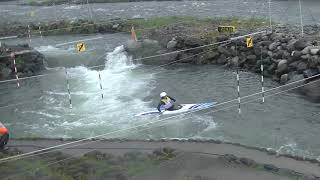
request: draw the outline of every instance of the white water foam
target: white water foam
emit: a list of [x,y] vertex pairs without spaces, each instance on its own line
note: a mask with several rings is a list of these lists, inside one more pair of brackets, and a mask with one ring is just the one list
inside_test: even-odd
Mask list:
[[295,142],[289,142],[285,144],[279,147],[280,148],[276,150],[277,154],[290,154],[298,156],[307,157],[314,157],[313,154],[306,150],[303,150],[299,148],[297,143]]
[[77,9],[75,10],[80,9],[81,9],[81,6],[79,5],[73,5],[71,6],[65,7],[62,9],[68,10],[72,10]]
[[[105,69],[100,71],[103,90],[100,90],[99,81],[99,72],[95,70],[80,66],[72,68],[68,68],[68,74],[71,91],[71,96],[73,104],[73,109],[69,110],[66,106],[64,110],[57,108],[54,109],[62,111],[61,113],[67,113],[57,126],[57,130],[62,128],[66,129],[81,128],[81,131],[86,131],[86,129],[91,129],[95,127],[95,129],[107,128],[116,129],[129,126],[137,122],[133,122],[133,115],[138,112],[144,111],[147,107],[149,103],[140,100],[148,96],[152,87],[148,86],[148,83],[152,80],[153,76],[152,74],[139,73],[133,70],[138,66],[133,64],[125,51],[123,46],[118,46],[114,51],[107,54],[106,58]],[[60,90],[53,90],[51,91],[46,91],[47,96],[64,96],[66,103],[68,93]],[[74,116],[70,116],[70,111],[77,115]],[[106,133],[108,129],[99,130]],[[101,99],[101,92],[104,96],[104,99]],[[95,132],[89,132],[92,133],[99,133],[99,131]]]

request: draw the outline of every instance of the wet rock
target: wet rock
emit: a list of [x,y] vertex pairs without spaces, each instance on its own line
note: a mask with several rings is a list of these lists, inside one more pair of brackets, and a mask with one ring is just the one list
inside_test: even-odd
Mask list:
[[288,50],[292,51],[296,50],[294,46],[297,41],[296,39],[291,39],[288,43]]
[[272,58],[277,59],[279,59],[283,58],[284,52],[285,51],[280,50],[275,53],[273,53]]
[[308,41],[304,39],[299,39],[301,40],[297,40],[293,45],[296,50],[300,50],[300,51],[307,47],[308,46],[312,44],[308,43]]
[[307,55],[302,55],[301,58],[303,60],[307,60],[311,57],[310,54],[305,54]]
[[190,47],[196,47],[204,45],[204,41],[201,40],[201,39],[193,37],[187,37],[187,39],[186,37],[184,41],[185,45],[185,46]]
[[235,155],[231,154],[226,154],[220,157],[230,162],[234,162],[238,160],[238,159]]
[[[303,75],[304,74],[290,73],[289,74],[289,80],[287,82],[287,87],[286,85],[285,89],[295,88],[297,89],[294,89],[295,92],[297,92],[301,93],[302,91],[302,89],[300,88],[296,88],[297,87],[300,87],[304,85],[306,81]],[[289,84],[291,85],[288,85]]]
[[268,46],[269,47],[273,42],[269,40],[264,40],[266,41],[262,41],[258,43],[260,46]]
[[117,29],[120,25],[121,24],[114,24],[112,27],[113,29]]
[[171,40],[167,43],[167,49],[174,50],[176,48],[177,44],[177,40],[175,38],[171,38],[173,39]]
[[303,70],[303,74],[305,78],[308,78],[316,75],[320,73],[319,72],[318,69],[308,69],[304,71]]
[[303,52],[301,53],[305,55],[309,53],[310,51],[310,46],[305,47],[301,52]]
[[306,175],[305,174],[304,179],[309,180],[318,180],[320,179],[313,175]]
[[308,67],[306,63],[304,62],[299,62],[297,66],[297,69],[298,73],[304,73],[302,72],[308,68]]
[[278,73],[282,73],[286,71],[287,71],[288,67],[287,62],[287,60],[280,60],[277,66],[277,69]]
[[300,59],[302,55],[302,52],[300,51],[293,51],[291,54],[293,60],[295,61]]
[[281,84],[286,84],[286,83],[288,80],[288,74],[283,74],[282,76],[281,74],[280,81]]
[[167,53],[169,51],[163,50],[158,41],[147,39],[141,41],[137,42],[132,40],[128,41],[125,45],[125,50],[131,55],[132,55],[134,59],[138,59],[142,64],[153,65],[159,65],[171,62],[175,60],[178,55],[177,53],[170,54],[165,56],[161,56],[139,60],[139,58],[150,56],[157,54]]
[[206,53],[206,57],[210,60],[216,59],[220,54],[218,53],[220,52],[214,51],[210,51]]
[[268,58],[264,58],[262,62],[263,62],[263,65],[271,65],[272,63],[272,62],[270,57],[266,57]]
[[0,68],[1,72],[0,73],[0,79],[8,79],[10,76],[12,72],[12,70],[6,67],[2,67],[4,68]]
[[255,63],[256,61],[257,56],[255,55],[249,55],[248,57],[247,55],[247,60],[251,63]]
[[226,57],[231,56],[231,54],[229,50],[223,46],[218,46],[218,52],[225,55]]
[[[177,57],[177,61],[180,63],[189,63],[193,62],[194,58],[192,55],[194,54],[190,53],[180,53]],[[199,60],[197,59],[196,59],[197,61]]]
[[308,59],[308,63],[310,68],[317,68],[317,65],[320,64],[320,57],[317,55],[313,56],[310,57],[312,58]]
[[229,63],[231,66],[235,66],[235,67],[239,65],[239,57],[237,56],[235,57],[234,57],[231,59]]
[[314,46],[310,48],[310,53],[313,55],[315,55],[319,54],[320,56],[320,47],[318,46]]
[[221,54],[217,61],[218,64],[225,64],[227,61],[227,59],[225,55],[223,54]]
[[272,73],[276,70],[277,66],[275,63],[272,63],[269,67],[268,69],[267,69],[270,74],[274,74]]
[[240,158],[240,162],[245,165],[248,166],[252,166],[256,164],[257,163],[253,160],[246,158]]
[[266,171],[278,172],[279,170],[279,168],[273,165],[269,164],[266,164],[262,167],[264,167],[264,169],[268,170]]
[[283,57],[279,57],[285,59],[290,59],[291,61],[291,57],[289,52],[287,51],[283,51],[282,56]]
[[270,51],[276,50],[277,48],[281,43],[279,42],[274,42],[270,44],[268,48]]

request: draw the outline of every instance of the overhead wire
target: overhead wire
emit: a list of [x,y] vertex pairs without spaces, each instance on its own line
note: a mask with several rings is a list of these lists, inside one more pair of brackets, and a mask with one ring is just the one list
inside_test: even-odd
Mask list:
[[[41,169],[45,168],[58,163],[63,162],[68,160],[73,159],[78,156],[83,156],[81,155],[86,154],[96,150],[95,148],[92,149],[83,153],[74,154],[69,157],[52,162],[49,163],[39,168],[34,169],[37,171],[38,171]],[[301,85],[284,90],[281,91],[276,93],[270,94],[264,97],[269,97],[284,93],[289,91],[295,89],[308,85],[312,84],[318,81],[320,81],[320,79],[313,81],[306,84]],[[229,109],[233,107],[237,107],[238,105],[236,104],[234,105],[233,105],[215,110],[204,113],[202,114],[206,114],[218,112],[220,111]],[[172,121],[168,121],[165,123],[157,127],[159,127],[170,124],[175,123],[181,121],[186,121],[184,120],[192,118],[189,115],[189,117],[181,119],[174,120]],[[260,97],[255,99],[242,102],[242,104],[246,104],[260,100],[261,99]],[[158,128],[153,126],[152,127],[148,127],[136,130],[135,133],[138,132],[143,131],[154,128]],[[15,175],[9,177],[11,178],[25,173],[28,172],[34,168],[30,168],[26,170],[25,171]],[[106,139],[100,139],[98,140],[90,141],[90,143],[94,143],[99,142],[104,140]],[[73,149],[73,147],[77,147],[81,145],[85,145],[84,143],[79,145],[65,148],[63,149]],[[38,155],[40,154],[35,154]]]
[[[159,55],[155,55],[153,56],[141,58],[137,58],[136,60],[140,60],[152,58],[161,56]],[[183,51],[179,51],[182,52],[190,50],[193,50],[191,49],[187,49]],[[171,55],[172,54],[177,52],[170,52]],[[162,54],[164,55],[168,55],[169,53],[164,53],[166,54]],[[252,95],[256,95],[258,93],[254,94],[250,94]],[[197,47],[196,49],[200,48],[201,47]],[[208,47],[206,46],[208,45],[204,46],[204,47]],[[307,79],[302,79],[305,80]],[[246,96],[249,97],[251,96]],[[241,97],[244,98],[246,97]],[[220,105],[222,104],[217,104]],[[203,51],[202,53],[204,53]],[[195,56],[194,54],[193,56]],[[95,67],[97,67],[96,65]],[[1,80],[0,82],[1,84]],[[268,91],[270,91],[269,89]],[[267,92],[266,90],[265,92]],[[235,106],[237,106],[236,104]],[[90,139],[92,139],[91,137]],[[37,153],[36,155],[38,155]],[[1,161],[0,161],[0,162],[3,162]],[[0,159],[1,160],[3,159]]]
[[[33,155],[38,155],[41,153],[39,152],[46,153],[56,151],[56,148],[58,148],[69,145],[73,144],[77,144],[74,146],[78,146],[80,145],[75,143],[77,143],[85,141],[90,140],[112,134],[124,131],[131,130],[138,127],[142,127],[146,125],[148,125],[168,119],[179,116],[196,112],[203,110],[203,109],[200,110],[196,110],[191,112],[183,113],[180,114],[175,116],[171,116],[168,118],[166,118],[148,123],[147,123],[140,125],[110,132],[103,134],[102,134],[79,140],[54,146],[39,150],[21,154],[5,158],[0,159],[0,164],[11,160],[17,160],[17,158],[21,158],[31,157],[27,155],[35,156]],[[258,95],[262,93],[266,93],[281,88],[300,82],[305,81],[309,79],[313,79],[317,77],[320,77],[320,74],[319,74],[300,80],[294,81],[294,82],[283,85],[273,88],[266,90],[263,92],[259,92],[247,95],[240,98],[240,99],[244,99]],[[230,100],[222,102],[223,103],[218,103],[215,107],[234,102],[238,101],[238,97],[234,99]],[[87,144],[88,142],[87,143],[83,143],[83,144]]]
[[[216,45],[229,43],[236,40],[249,36],[265,33],[268,31],[258,31],[260,32],[256,32],[240,36],[231,38],[231,39],[223,41],[212,43],[204,45],[191,48],[183,49],[170,52],[161,54],[153,55],[145,57],[140,58],[132,59],[132,61],[137,61],[146,59],[150,59],[152,58],[164,56],[172,54],[177,54],[177,53],[189,51],[203,48],[208,47],[214,46]],[[91,69],[102,67],[106,66],[104,65],[106,64],[100,64],[102,65],[89,66],[86,68]],[[0,83],[5,82],[10,82],[14,80],[3,80],[5,81],[0,81]],[[108,52],[107,52],[98,58],[99,59],[105,56]],[[30,76],[30,78],[34,78],[38,76],[33,76],[35,77]],[[177,62],[179,61],[178,59]],[[8,56],[10,56],[9,54]],[[52,72],[51,74],[53,74]]]

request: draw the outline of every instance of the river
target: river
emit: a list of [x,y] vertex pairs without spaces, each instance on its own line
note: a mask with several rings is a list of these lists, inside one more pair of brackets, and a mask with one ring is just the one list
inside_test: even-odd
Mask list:
[[[51,75],[21,81],[21,88],[16,88],[15,82],[0,83],[0,107],[1,121],[9,127],[12,137],[81,138],[109,133],[106,138],[115,137],[138,138],[210,138],[256,146],[272,148],[281,152],[316,158],[320,158],[320,136],[319,105],[311,103],[294,93],[288,93],[267,97],[265,103],[261,103],[261,94],[246,100],[256,100],[241,105],[242,114],[238,114],[238,109],[237,101],[210,109],[186,115],[135,117],[134,114],[144,111],[151,110],[157,105],[160,91],[165,91],[177,99],[179,103],[192,103],[216,101],[220,103],[237,98],[236,85],[236,75],[234,71],[212,65],[201,66],[183,65],[173,65],[165,67],[146,66],[132,63],[130,58],[123,50],[123,45],[129,39],[128,35],[122,34],[86,35],[38,37],[32,37],[31,46],[47,56],[47,69],[42,73]],[[209,4],[218,4],[223,1],[171,2],[171,7],[165,2],[102,4],[93,4],[95,11],[108,7],[113,11],[121,9],[127,9],[121,13],[112,13],[112,17],[120,16],[125,17],[137,15],[147,17],[171,14],[188,14],[191,10],[178,12],[169,8],[185,6],[187,10],[194,3],[194,13],[203,11],[203,16],[212,16],[220,13],[211,10]],[[260,76],[247,72],[240,72],[240,94],[244,96],[261,91]],[[22,7],[8,3],[0,6],[1,13],[7,10],[18,18],[30,9],[35,8],[41,13],[31,21],[46,20],[55,16],[45,15],[44,9],[53,7]],[[94,38],[101,35],[101,39],[87,42],[87,51],[83,53],[77,53],[73,45],[54,47],[55,44],[81,39]],[[70,11],[80,13],[79,9],[75,10],[76,5],[62,5],[56,7],[62,12]],[[241,3],[229,0],[223,2],[238,3],[246,12],[248,6],[258,6],[258,1]],[[69,109],[69,104],[65,70],[67,70],[73,108]],[[150,11],[150,16],[141,13],[141,8],[146,9],[152,7],[156,9],[164,8],[160,11]],[[265,87],[270,89],[279,85],[266,78]],[[5,41],[10,44],[29,42],[26,38]],[[104,68],[96,69],[87,67],[103,63]],[[127,131],[112,133],[114,131],[124,130],[136,126],[140,127]],[[77,18],[77,13],[71,13],[70,18]],[[99,72],[101,76],[102,91],[100,89]],[[278,1],[273,4],[280,4],[288,1]],[[268,13],[257,10],[257,13]],[[280,91],[275,91],[267,95]]]

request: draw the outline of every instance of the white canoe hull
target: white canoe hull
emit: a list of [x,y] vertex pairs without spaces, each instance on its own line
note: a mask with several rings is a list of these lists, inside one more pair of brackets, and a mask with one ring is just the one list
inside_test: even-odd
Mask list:
[[166,111],[162,112],[162,113],[157,110],[145,112],[140,113],[135,115],[136,116],[155,115],[161,115],[159,114],[165,115],[176,114],[181,113],[195,111],[210,108],[214,106],[218,102],[209,102],[211,103],[207,103],[191,104],[181,104],[182,107],[180,109],[171,111]]

